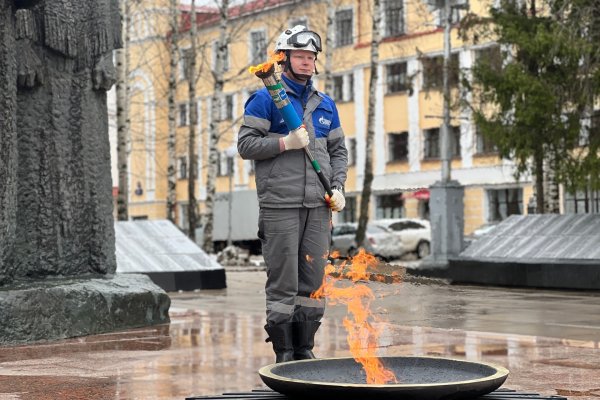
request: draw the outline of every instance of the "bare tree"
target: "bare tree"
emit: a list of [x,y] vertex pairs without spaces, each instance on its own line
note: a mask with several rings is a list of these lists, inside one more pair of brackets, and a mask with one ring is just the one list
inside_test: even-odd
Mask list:
[[170,0],[169,6],[170,24],[169,56],[170,64],[167,99],[168,97],[168,119],[167,164],[167,194],[166,211],[167,219],[175,224],[176,190],[176,117],[177,113],[176,104],[177,78],[177,69],[179,54],[179,4],[178,0]]
[[187,64],[188,94],[188,106],[190,114],[188,151],[189,166],[188,177],[188,235],[191,240],[195,242],[196,238],[195,233],[197,222],[196,177],[197,166],[195,146],[196,148],[196,129],[198,121],[198,109],[196,97],[196,93],[197,75],[196,71],[197,47],[197,40],[196,9],[195,0],[191,0],[190,20],[191,24],[190,31],[190,48],[187,56],[188,60]]
[[204,240],[203,247],[206,252],[210,253],[214,253],[213,236],[213,231],[214,217],[213,212],[216,189],[216,181],[218,162],[219,122],[221,119],[221,104],[223,96],[223,90],[225,82],[224,76],[225,72],[225,58],[227,55],[227,47],[230,39],[228,29],[229,0],[222,0],[219,10],[219,38],[217,44],[215,66],[213,72],[213,92],[211,98],[211,119],[209,129],[209,140],[208,144],[209,152],[209,158],[205,207],[205,213],[203,222],[204,230]]
[[325,59],[324,63],[325,73],[325,77],[324,92],[331,95],[333,91],[333,80],[332,76],[333,54],[334,45],[333,40],[335,28],[335,9],[334,0],[326,0],[327,13],[325,49],[324,55]]
[[364,242],[367,224],[369,219],[369,206],[372,189],[372,183],[374,178],[373,171],[373,145],[375,133],[376,90],[378,82],[379,52],[381,17],[381,9],[380,0],[373,0],[373,11],[370,59],[370,70],[369,93],[366,144],[366,149],[363,186],[360,205],[360,213],[356,237],[356,243],[360,246]]
[[122,27],[123,37],[123,48],[116,51],[116,60],[117,80],[116,84],[117,106],[117,148],[118,182],[117,209],[117,220],[128,220],[128,197],[129,193],[128,170],[128,159],[129,121],[129,85],[128,81],[129,65],[129,48],[130,37],[129,33],[130,19],[130,4],[127,0],[122,0],[120,5],[121,15],[123,23]]

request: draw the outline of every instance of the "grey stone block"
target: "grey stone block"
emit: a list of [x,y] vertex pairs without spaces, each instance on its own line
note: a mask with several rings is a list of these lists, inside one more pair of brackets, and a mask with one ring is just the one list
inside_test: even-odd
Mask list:
[[170,322],[168,312],[171,299],[145,275],[137,274],[118,274],[101,278],[48,279],[37,281],[15,281],[11,285],[0,288],[0,345],[5,345],[67,338],[115,331]]

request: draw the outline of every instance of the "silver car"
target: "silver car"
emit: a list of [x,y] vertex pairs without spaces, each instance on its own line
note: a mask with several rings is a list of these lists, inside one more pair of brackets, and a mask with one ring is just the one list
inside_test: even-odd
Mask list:
[[430,254],[431,231],[430,222],[426,220],[407,218],[402,218],[400,219],[385,219],[373,221],[376,223],[388,229],[398,236],[405,252],[414,252],[420,259]]
[[[372,223],[367,224],[365,245],[363,246],[366,251],[382,259],[387,260],[400,257],[405,252],[400,241],[396,235],[385,227]],[[332,234],[331,252],[337,251],[341,257],[353,256],[358,250],[355,239],[358,223],[341,223],[334,226]]]

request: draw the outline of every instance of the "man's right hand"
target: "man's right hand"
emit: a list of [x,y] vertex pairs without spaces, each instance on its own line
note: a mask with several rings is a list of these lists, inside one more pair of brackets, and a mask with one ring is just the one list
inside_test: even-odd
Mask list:
[[301,149],[309,144],[309,138],[308,133],[304,126],[300,126],[300,127],[294,130],[289,132],[287,136],[282,139],[283,141],[284,147],[286,151],[288,150]]

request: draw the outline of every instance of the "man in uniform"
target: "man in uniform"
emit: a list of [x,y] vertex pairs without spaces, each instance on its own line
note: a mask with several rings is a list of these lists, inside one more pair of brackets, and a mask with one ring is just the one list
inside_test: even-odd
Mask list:
[[[321,286],[329,250],[331,229],[331,211],[341,211],[345,204],[343,188],[347,174],[347,152],[336,106],[331,98],[313,88],[311,79],[316,70],[317,55],[321,50],[321,37],[300,24],[284,31],[277,40],[275,52],[284,52],[282,83],[292,104],[303,121],[303,127],[289,132],[267,89],[262,89],[253,94],[245,104],[244,121],[239,133],[238,148],[241,158],[255,161],[255,176],[260,209],[258,235],[261,240],[263,253],[267,267],[266,304],[267,323],[265,328],[276,354],[276,362],[313,358],[314,337],[324,313],[324,300],[311,299],[310,295]],[[307,145],[332,185],[333,196],[326,201],[324,189],[303,149]]]

